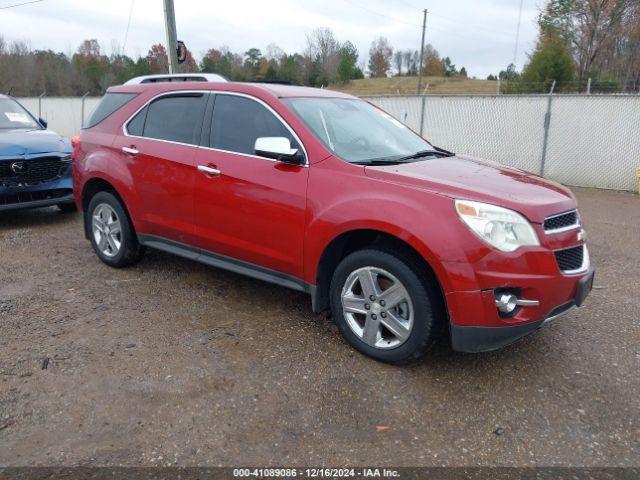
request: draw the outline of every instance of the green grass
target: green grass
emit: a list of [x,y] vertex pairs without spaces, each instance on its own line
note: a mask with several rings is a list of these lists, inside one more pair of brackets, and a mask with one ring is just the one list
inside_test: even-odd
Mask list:
[[[359,96],[388,95],[399,94],[416,94],[418,77],[390,77],[388,78],[369,78],[351,81],[347,84],[335,84],[328,86],[331,89]],[[496,82],[494,81],[460,78],[438,77],[423,77],[422,86],[423,90],[429,84],[428,93],[434,94],[489,95],[496,93]]]

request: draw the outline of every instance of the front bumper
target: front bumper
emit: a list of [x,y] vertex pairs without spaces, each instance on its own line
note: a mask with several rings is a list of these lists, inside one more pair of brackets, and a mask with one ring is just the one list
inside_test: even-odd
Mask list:
[[575,294],[570,300],[554,308],[543,318],[529,322],[502,326],[466,326],[451,324],[451,340],[453,349],[462,352],[475,353],[495,350],[513,343],[538,329],[544,325],[566,314],[574,308],[581,306],[592,289],[595,272],[592,268],[576,283]]
[[54,180],[33,185],[16,186],[6,187],[0,186],[0,211],[15,210],[31,208],[37,208],[70,203],[74,203],[72,179],[71,180],[72,168],[70,164],[63,173],[59,177]]
[[74,197],[71,189],[55,189],[51,190],[47,190],[26,194],[23,192],[8,197],[8,203],[0,203],[0,211],[15,210],[33,208],[38,208],[63,204],[70,204],[74,203]]

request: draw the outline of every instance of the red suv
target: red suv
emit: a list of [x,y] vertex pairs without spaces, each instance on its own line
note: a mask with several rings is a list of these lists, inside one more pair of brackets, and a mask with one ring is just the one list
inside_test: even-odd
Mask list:
[[100,260],[113,267],[122,267],[138,261],[147,246],[311,294],[314,312],[330,309],[339,329],[352,347],[381,361],[401,363],[416,359],[425,353],[439,332],[449,332],[453,349],[466,352],[488,351],[507,345],[581,304],[592,287],[593,274],[575,199],[568,189],[527,172],[437,148],[385,112],[358,98],[327,90],[282,85],[187,81],[131,84],[110,88],[75,143],[74,190],[78,207],[84,211],[85,232]]

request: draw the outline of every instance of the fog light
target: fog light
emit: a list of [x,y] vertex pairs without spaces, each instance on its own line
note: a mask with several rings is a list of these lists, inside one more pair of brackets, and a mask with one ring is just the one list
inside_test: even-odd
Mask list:
[[518,298],[516,295],[509,293],[502,293],[497,295],[496,296],[496,305],[499,311],[506,314],[510,314],[515,310],[518,305]]

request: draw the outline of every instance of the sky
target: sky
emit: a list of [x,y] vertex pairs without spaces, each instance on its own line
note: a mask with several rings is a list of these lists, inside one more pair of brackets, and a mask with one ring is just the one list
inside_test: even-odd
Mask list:
[[[535,44],[537,34],[536,19],[541,0],[235,0],[174,0],[178,39],[183,40],[198,60],[209,48],[227,46],[233,51],[241,53],[252,47],[260,48],[264,52],[268,44],[275,43],[288,54],[304,50],[306,34],[319,27],[331,28],[339,41],[350,40],[359,50],[361,64],[366,63],[371,42],[376,36],[385,36],[395,49],[420,49],[422,9],[429,9],[425,43],[430,43],[444,56],[449,56],[458,68],[465,66],[469,75],[481,78],[504,69],[514,58],[520,1],[523,6],[516,65],[521,70]],[[146,55],[151,43],[165,43],[163,0],[45,0],[12,8],[1,8],[30,0],[0,0],[0,33],[6,41],[25,40],[32,49],[50,49],[72,54],[84,39],[97,38],[105,54],[110,54],[116,44],[130,56]]]

